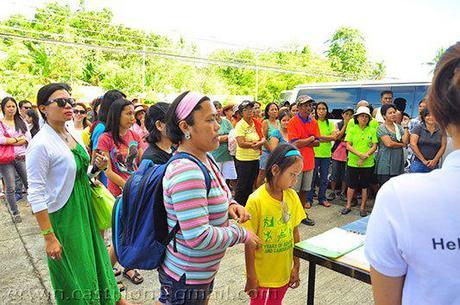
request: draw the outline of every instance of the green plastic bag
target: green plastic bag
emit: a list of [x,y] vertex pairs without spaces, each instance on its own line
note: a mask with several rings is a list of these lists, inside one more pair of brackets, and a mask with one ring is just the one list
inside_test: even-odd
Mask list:
[[111,228],[112,224],[112,212],[115,201],[115,199],[108,189],[101,185],[91,186],[91,191],[92,203],[95,216],[96,223],[100,231],[101,230],[105,230]]

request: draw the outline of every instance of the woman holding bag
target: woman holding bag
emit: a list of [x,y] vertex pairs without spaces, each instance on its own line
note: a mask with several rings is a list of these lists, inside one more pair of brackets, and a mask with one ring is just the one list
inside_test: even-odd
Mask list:
[[27,190],[27,177],[25,165],[25,159],[27,143],[30,141],[31,137],[30,133],[25,123],[22,119],[18,110],[17,104],[14,98],[10,97],[5,97],[1,103],[1,109],[4,117],[0,122],[0,173],[4,180],[6,188],[6,197],[13,220],[13,223],[19,223],[22,221],[19,210],[17,206],[15,195],[15,174],[17,172],[24,186]]
[[[71,87],[63,83],[52,83],[41,88],[37,95],[37,103],[45,124],[31,142],[27,152],[27,171],[30,183],[28,198],[44,238],[52,286],[55,292],[56,304],[75,305],[97,304],[102,305],[126,305],[130,303],[122,299],[115,280],[107,251],[96,224],[91,203],[91,196],[89,180],[87,173],[90,158],[85,149],[74,139],[66,128],[65,123],[72,119],[72,108],[74,101],[70,96]],[[100,168],[105,168],[106,162],[100,154],[95,154],[95,164]]]

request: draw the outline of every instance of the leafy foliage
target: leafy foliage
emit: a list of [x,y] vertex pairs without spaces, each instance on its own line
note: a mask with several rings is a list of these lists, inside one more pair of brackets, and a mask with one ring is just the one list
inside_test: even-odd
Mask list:
[[[255,51],[248,49],[235,51],[224,49],[215,50],[208,58],[211,62],[206,63],[196,59],[200,54],[198,47],[182,38],[176,42],[165,36],[149,33],[114,23],[113,14],[108,8],[97,11],[86,10],[82,0],[79,9],[74,11],[67,5],[52,3],[38,9],[31,20],[21,15],[14,15],[0,23],[0,34],[26,37],[30,40],[22,40],[17,37],[0,38],[0,86],[19,99],[26,98],[34,100],[37,89],[42,85],[52,81],[61,81],[76,85],[100,86],[105,89],[119,89],[131,96],[143,96],[155,102],[163,95],[188,90],[196,90],[213,95],[251,95],[266,103],[277,99],[281,91],[291,89],[300,83],[335,81],[365,77],[382,78],[385,72],[383,63],[369,64],[362,35],[356,30],[344,28],[338,30],[332,38],[326,58],[312,52],[308,46],[291,46],[288,51]],[[62,42],[62,44],[52,43],[48,40]]]

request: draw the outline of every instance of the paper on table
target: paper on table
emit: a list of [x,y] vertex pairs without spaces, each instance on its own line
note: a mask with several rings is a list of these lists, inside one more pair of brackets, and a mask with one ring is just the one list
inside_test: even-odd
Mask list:
[[364,254],[364,246],[362,246],[358,248],[336,259],[336,261],[344,263],[358,268],[369,272],[370,270],[370,265]]
[[341,256],[363,245],[364,244],[365,236],[347,231],[336,227],[316,236],[311,238],[307,240],[302,241],[296,244],[297,247],[320,254],[321,255],[332,258],[336,258]]

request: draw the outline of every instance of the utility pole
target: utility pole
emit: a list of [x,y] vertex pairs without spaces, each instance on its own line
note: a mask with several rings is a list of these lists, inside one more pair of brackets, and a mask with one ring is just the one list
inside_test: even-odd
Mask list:
[[142,74],[142,90],[145,95],[146,85],[146,46],[143,46],[143,51],[142,55],[143,59]]
[[259,79],[259,65],[258,67],[259,59],[259,53],[260,52],[256,51],[256,57],[255,66],[256,64],[255,70],[256,74],[255,87],[255,101],[258,101],[258,91],[259,83],[258,85]]

